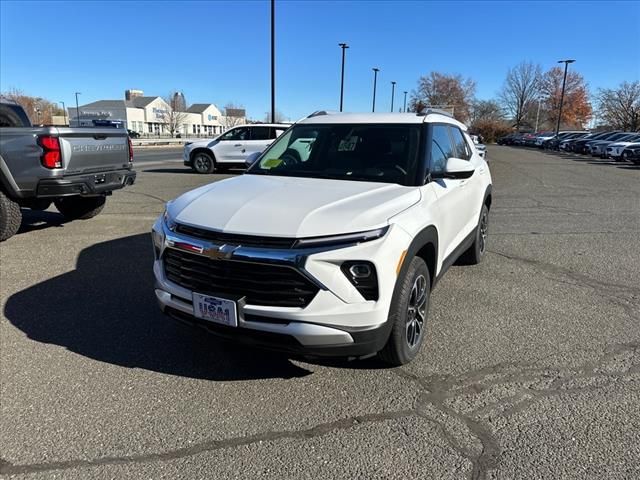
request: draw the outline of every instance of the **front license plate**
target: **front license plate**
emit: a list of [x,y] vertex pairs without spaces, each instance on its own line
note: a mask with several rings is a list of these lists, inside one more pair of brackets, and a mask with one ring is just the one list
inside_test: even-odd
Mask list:
[[195,317],[201,319],[228,326],[234,327],[238,326],[236,302],[231,300],[195,293],[193,293],[193,305]]

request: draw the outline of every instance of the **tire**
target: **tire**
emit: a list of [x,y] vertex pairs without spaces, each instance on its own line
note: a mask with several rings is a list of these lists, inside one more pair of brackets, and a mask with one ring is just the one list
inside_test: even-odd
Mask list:
[[405,365],[415,358],[419,351],[424,339],[428,313],[430,290],[431,285],[429,271],[423,259],[415,256],[411,261],[403,277],[399,279],[400,285],[392,300],[388,321],[392,323],[391,332],[386,345],[378,354],[379,358],[384,362],[393,366]]
[[200,174],[210,174],[214,172],[215,168],[215,161],[212,155],[205,152],[198,152],[193,155],[192,160],[192,167],[194,171]]
[[475,232],[475,236],[473,244],[460,257],[459,262],[465,265],[475,265],[481,262],[486,252],[487,238],[489,222],[489,208],[484,204],[481,210],[479,222]]
[[16,234],[21,224],[22,218],[21,210],[19,204],[15,202],[4,194],[4,192],[0,191],[0,241],[6,240]]
[[99,214],[104,208],[106,200],[105,196],[93,197],[86,197],[73,196],[69,197],[63,197],[56,200],[54,202],[57,209],[67,220],[86,219],[92,218]]

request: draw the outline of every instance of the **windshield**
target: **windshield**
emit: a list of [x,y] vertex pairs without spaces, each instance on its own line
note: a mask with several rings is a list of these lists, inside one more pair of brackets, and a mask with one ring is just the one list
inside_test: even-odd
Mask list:
[[260,160],[249,169],[247,173],[269,175],[336,179],[343,180],[364,181],[412,185],[415,179],[418,160],[420,125],[332,124],[302,124],[293,127],[280,137],[261,155]]

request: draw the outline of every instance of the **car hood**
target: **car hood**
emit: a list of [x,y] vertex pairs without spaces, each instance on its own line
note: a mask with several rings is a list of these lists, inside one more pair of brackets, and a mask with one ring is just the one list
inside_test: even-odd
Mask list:
[[214,146],[217,142],[217,138],[215,139],[209,139],[192,142],[185,146],[189,149],[200,148],[205,148]]
[[383,183],[286,177],[247,174],[217,182],[186,193],[168,205],[169,215],[179,223],[230,233],[265,236],[288,237],[310,237],[364,231],[387,225],[389,218],[417,203],[421,195],[418,188]]

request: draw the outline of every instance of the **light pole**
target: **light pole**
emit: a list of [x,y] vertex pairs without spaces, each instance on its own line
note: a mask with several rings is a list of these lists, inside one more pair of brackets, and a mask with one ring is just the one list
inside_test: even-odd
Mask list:
[[568,64],[576,62],[572,59],[565,60],[561,60],[557,63],[564,63],[565,65],[564,75],[563,79],[561,95],[560,104],[557,123],[555,134],[558,135],[560,126],[562,112],[564,96],[566,80],[568,67]]
[[376,89],[377,81],[377,75],[380,70],[380,69],[375,67],[372,69],[374,73],[373,91],[373,95],[372,112],[375,112]]
[[[541,99],[538,99],[538,106],[537,110],[536,121],[535,132],[538,132],[539,117],[540,113],[541,103]],[[556,134],[557,136],[557,133]]]
[[392,87],[391,103],[391,107],[390,111],[393,112],[394,105],[395,87],[395,86],[397,82],[393,81],[391,81]]
[[75,92],[76,108],[76,116],[77,126],[80,126],[80,119],[78,101],[78,95],[82,94],[80,93],[82,92]]
[[275,0],[271,0],[271,122],[275,123],[276,119],[275,106]]
[[402,92],[404,93],[404,103],[403,112],[406,113],[406,104],[407,94],[408,92],[406,91]]
[[59,103],[61,103],[63,108],[64,122],[65,125],[67,125],[67,122],[66,109],[64,101],[60,101]]
[[345,43],[339,43],[340,48],[341,46],[342,52],[342,57],[341,76],[340,99],[340,104],[339,111],[342,112],[343,110],[343,103],[344,83],[344,79],[345,57],[345,52],[348,47],[349,49],[349,46]]

